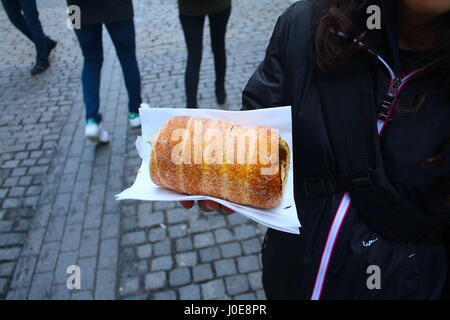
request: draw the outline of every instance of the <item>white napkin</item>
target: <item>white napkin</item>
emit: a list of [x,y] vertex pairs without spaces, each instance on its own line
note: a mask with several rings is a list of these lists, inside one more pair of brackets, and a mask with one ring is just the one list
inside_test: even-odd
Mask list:
[[[136,141],[136,147],[142,162],[135,181],[133,185],[116,196],[117,200],[130,199],[148,201],[212,200],[217,202],[267,227],[288,233],[299,234],[300,223],[298,219],[296,207],[294,199],[293,182],[292,124],[291,113],[291,107],[279,107],[245,111],[227,111],[207,109],[154,108],[139,108],[142,127],[142,137],[138,137]],[[272,127],[280,130],[280,136],[286,141],[291,151],[290,167],[288,173],[288,179],[280,205],[272,209],[261,209],[235,204],[222,199],[200,195],[191,196],[183,194],[155,185],[150,178],[149,167],[151,145],[147,142],[154,139],[158,130],[173,116],[188,116],[227,121],[237,124],[251,126],[260,125]]]

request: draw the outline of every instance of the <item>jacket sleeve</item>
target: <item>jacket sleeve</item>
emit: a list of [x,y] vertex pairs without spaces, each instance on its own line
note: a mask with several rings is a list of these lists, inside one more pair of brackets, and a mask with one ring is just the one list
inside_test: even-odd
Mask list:
[[287,16],[286,12],[280,17],[279,17],[267,48],[264,59],[259,65],[249,80],[243,92],[243,110],[255,109],[267,107],[273,107],[290,105],[290,95],[285,85],[285,67],[286,57],[285,52],[287,44]]

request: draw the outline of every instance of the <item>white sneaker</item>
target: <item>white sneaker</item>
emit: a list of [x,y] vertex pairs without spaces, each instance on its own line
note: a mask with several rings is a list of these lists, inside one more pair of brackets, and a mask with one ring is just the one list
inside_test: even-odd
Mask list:
[[133,113],[129,113],[128,118],[129,122],[131,127],[135,128],[141,126],[141,123],[139,114]]
[[94,142],[107,143],[109,142],[109,137],[108,132],[101,127],[102,126],[98,124],[92,119],[88,119],[85,129],[85,134],[86,138]]

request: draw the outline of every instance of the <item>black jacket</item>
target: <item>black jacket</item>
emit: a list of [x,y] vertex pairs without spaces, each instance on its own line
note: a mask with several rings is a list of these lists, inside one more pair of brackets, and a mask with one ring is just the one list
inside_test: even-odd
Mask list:
[[[314,44],[315,30],[320,13],[317,4],[319,0],[296,2],[278,20],[263,61],[250,79],[243,93],[243,104],[245,109],[292,105],[294,168],[294,189],[299,218],[302,224],[299,236],[279,232],[269,229],[263,247],[263,281],[267,298],[310,299],[317,284],[319,266],[323,266],[324,248],[331,234],[330,226],[335,223],[336,211],[342,198],[342,193],[306,200],[299,191],[299,184],[304,178],[338,174],[337,157],[330,134],[332,124],[324,115],[325,108],[334,108],[349,94],[362,103],[343,107],[354,108],[364,108],[376,118],[375,110],[382,102],[389,84],[389,74],[386,67],[370,54],[362,52],[349,63],[347,74],[333,78],[337,88],[343,82],[351,84],[345,92],[324,92],[321,87],[320,72],[314,60]],[[363,212],[352,205],[339,228],[325,273],[320,299],[436,299],[442,297],[448,269],[448,255],[443,244],[424,244],[411,241],[393,241],[369,222]],[[450,209],[433,191],[433,182],[438,177],[450,177],[450,156],[439,167],[425,168],[418,165],[419,161],[433,155],[436,149],[450,134],[450,98],[447,90],[431,92],[424,106],[417,113],[398,113],[383,131],[380,142],[383,165],[390,181],[403,198],[430,216],[450,216]],[[407,68],[401,65],[407,60],[398,49],[393,22],[393,9],[383,1],[379,1],[384,19],[382,30],[369,39],[371,48],[390,65],[394,73],[399,74]],[[408,82],[399,96],[399,104],[408,105],[422,85],[419,77]],[[372,265],[379,266],[381,271],[381,290],[370,290],[367,286],[367,268]],[[360,59],[362,71],[366,79],[362,84],[352,71],[358,67]],[[366,123],[368,142],[377,125],[375,121]]]
[[134,13],[133,8],[132,0],[67,0],[68,5],[76,5],[80,7],[81,11],[81,25],[115,22],[133,18]]

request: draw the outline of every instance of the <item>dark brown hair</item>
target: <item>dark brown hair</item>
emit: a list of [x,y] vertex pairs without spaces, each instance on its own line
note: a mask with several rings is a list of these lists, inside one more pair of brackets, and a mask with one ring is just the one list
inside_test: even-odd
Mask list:
[[[318,24],[315,38],[316,58],[316,62],[321,71],[328,73],[342,73],[344,65],[347,62],[355,55],[364,48],[355,43],[354,39],[364,43],[368,32],[365,28],[365,12],[368,5],[374,2],[367,0],[324,0],[321,3],[323,13]],[[450,12],[445,15],[437,22],[443,26],[442,42],[439,61],[426,71],[421,76],[426,84],[417,100],[419,101],[417,109],[424,104],[427,94],[431,91],[437,89],[448,89],[450,99]],[[442,162],[449,153],[450,149],[450,136],[438,147],[434,155],[420,162],[422,166],[435,166]],[[444,177],[438,182],[438,187],[444,199],[450,204],[450,182],[449,177]],[[338,36],[337,32],[341,32],[347,35],[347,37]]]

